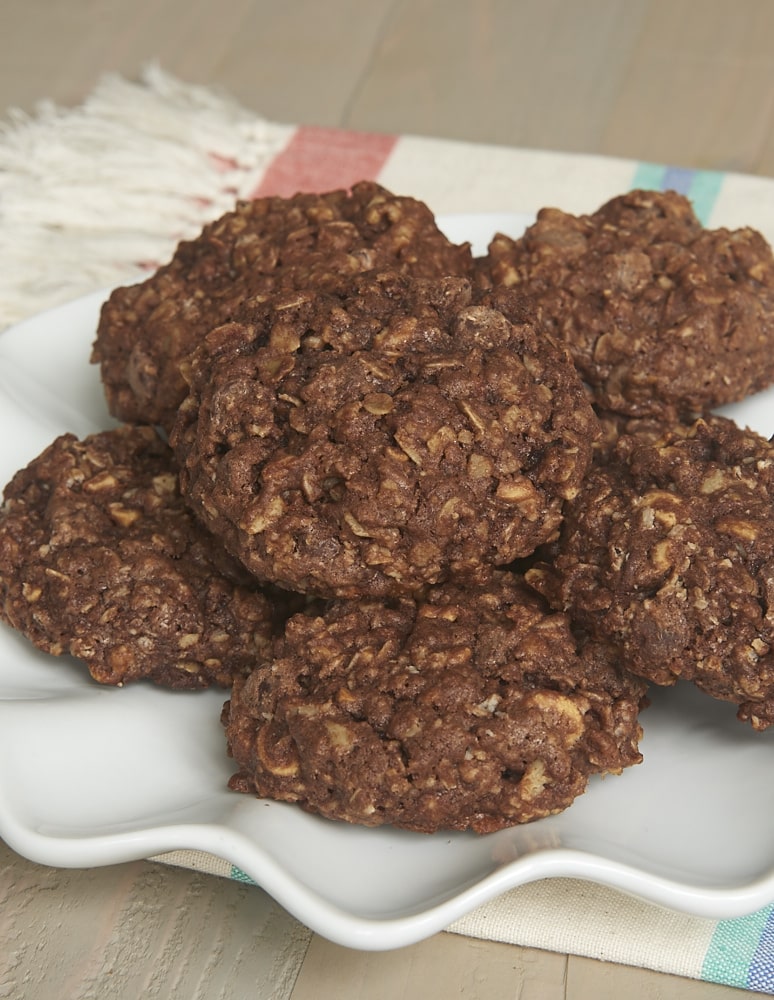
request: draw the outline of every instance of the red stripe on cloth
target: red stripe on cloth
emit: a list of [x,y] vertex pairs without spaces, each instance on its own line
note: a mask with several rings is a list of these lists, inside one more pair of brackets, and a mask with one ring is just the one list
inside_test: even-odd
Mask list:
[[348,188],[360,180],[375,180],[397,142],[398,137],[385,134],[351,131],[313,126],[303,126],[296,131],[283,151],[273,160],[252,197],[279,195],[287,197],[299,192],[320,193],[341,188]]

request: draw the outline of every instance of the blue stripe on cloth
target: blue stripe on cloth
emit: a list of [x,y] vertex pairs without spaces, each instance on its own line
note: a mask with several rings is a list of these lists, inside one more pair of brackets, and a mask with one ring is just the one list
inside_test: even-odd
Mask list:
[[748,988],[748,977],[763,934],[774,913],[774,904],[747,916],[718,921],[702,965],[701,976],[703,980],[741,988]]
[[662,190],[673,190],[686,196],[690,195],[692,184],[697,171],[679,167],[670,166],[665,168],[662,178],[661,184]]
[[691,201],[695,212],[702,224],[707,225],[725,176],[722,172],[695,170],[686,168],[649,163],[640,163],[636,168],[632,184],[633,188],[664,191],[674,190],[688,197]]
[[774,995],[774,912],[771,912],[763,928],[747,974],[746,984],[749,989]]

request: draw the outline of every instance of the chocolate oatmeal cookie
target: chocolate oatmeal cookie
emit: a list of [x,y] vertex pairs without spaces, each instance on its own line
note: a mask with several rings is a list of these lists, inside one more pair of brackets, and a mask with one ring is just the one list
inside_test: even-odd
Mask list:
[[272,606],[241,566],[199,525],[180,497],[171,451],[150,427],[122,427],[80,440],[64,434],[11,480],[5,491],[5,502],[0,512],[0,617],[48,654],[71,654],[85,662],[94,679],[114,686],[146,677],[173,689],[229,685],[234,674],[250,670],[270,640]]
[[653,443],[621,438],[608,464],[593,468],[576,500],[568,506],[559,541],[549,549],[549,558],[526,572],[528,582],[596,638],[617,644],[627,669],[655,683],[668,686],[680,678],[692,681],[710,695],[739,705],[739,717],[761,730],[774,723],[774,445],[753,432],[741,430],[728,419],[716,417],[698,420],[690,429],[676,427]]
[[[647,417],[632,417],[594,407],[599,423],[600,433],[594,445],[594,463],[604,463],[608,461],[619,442],[625,439],[623,447],[632,448],[645,443],[652,443],[671,431],[679,433],[687,433],[699,415],[689,420],[651,416]],[[716,419],[713,415],[703,415],[710,421]]]
[[453,576],[480,579],[495,566],[527,554],[556,534],[564,500],[575,495],[589,464],[597,423],[577,374],[565,353],[523,321],[509,294],[476,305],[467,279],[421,281],[392,274],[356,278],[347,294],[294,293],[251,310],[251,322],[225,324],[208,335],[185,367],[190,392],[180,409],[172,438],[181,471],[181,489],[204,522],[256,576],[296,592],[342,597],[402,595]]
[[374,269],[393,269],[423,277],[470,274],[473,264],[468,245],[456,246],[442,235],[428,206],[412,198],[396,196],[374,183],[362,182],[351,190],[318,194],[299,194],[289,198],[267,197],[238,204],[235,210],[206,226],[197,238],[181,243],[171,261],[144,282],[115,290],[103,306],[92,357],[100,366],[109,411],[121,421],[157,423],[168,429],[186,389],[178,366],[208,331],[231,317],[243,300],[269,294],[277,289],[334,288],[353,274]]
[[483,589],[467,590],[454,583],[432,588],[421,602],[332,601],[321,614],[293,616],[266,665],[236,681],[223,715],[229,751],[240,770],[229,783],[235,790],[292,802],[326,817],[371,826],[388,824],[427,833],[442,829],[470,829],[484,833],[561,811],[583,792],[592,773],[617,772],[640,761],[638,715],[645,689],[644,683],[619,671],[606,645],[576,640],[565,615],[551,612],[515,575],[498,572]]
[[538,319],[568,345],[575,362],[600,406],[632,416],[696,415],[716,405],[740,399],[774,382],[774,256],[764,238],[754,230],[703,229],[686,198],[674,193],[634,191],[613,199],[591,215],[574,216],[558,209],[544,208],[534,223],[519,240],[497,235],[479,269],[494,283],[521,288],[531,294]]

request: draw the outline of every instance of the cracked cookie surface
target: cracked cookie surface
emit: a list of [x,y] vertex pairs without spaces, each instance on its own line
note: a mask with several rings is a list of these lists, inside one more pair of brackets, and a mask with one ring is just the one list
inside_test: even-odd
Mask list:
[[576,216],[552,207],[541,210],[535,223],[519,239],[496,235],[479,267],[486,280],[518,288],[532,296],[536,317],[559,339],[564,340],[599,406],[635,417],[698,414],[717,405],[741,399],[774,382],[774,257],[766,240],[753,229],[704,229],[687,199],[674,192],[633,191],[609,201],[593,214]]
[[588,466],[598,424],[567,354],[520,320],[519,306],[502,294],[499,301],[475,302],[467,280],[420,281],[393,275],[357,278],[344,294],[295,293],[249,309],[249,322],[225,324],[208,335],[185,369],[190,391],[179,412],[172,439],[181,471],[181,489],[204,522],[255,575],[292,591],[338,597],[402,595],[453,576],[481,580],[496,566],[528,554],[557,532],[564,500],[575,494]]
[[627,669],[657,684],[669,685],[681,678],[693,682],[710,695],[739,705],[738,716],[760,730],[774,723],[774,444],[722,417],[708,417],[688,427],[676,427],[654,441],[621,437],[608,463],[593,468],[576,500],[568,505],[560,539],[548,549],[549,557],[526,572],[529,583],[596,637],[617,644]]
[[584,791],[591,773],[617,772],[640,761],[638,717],[645,683],[618,670],[607,646],[576,641],[565,615],[551,612],[514,574],[497,573],[484,588],[468,589],[452,584],[432,588],[423,601],[333,601],[319,614],[294,615],[265,665],[236,682],[223,716],[229,750],[239,768],[230,785],[236,790],[293,802],[326,817],[371,826],[390,824],[426,833],[442,829],[470,829],[484,833],[558,812]]
[[230,685],[234,673],[249,670],[271,636],[273,607],[244,570],[197,522],[180,496],[171,450],[151,428],[126,426],[78,440],[71,434],[61,436],[9,482],[0,514],[0,616],[44,651],[56,655],[68,653],[84,661],[93,677],[101,683],[114,685],[145,678],[175,689]]
[[102,309],[91,361],[99,364],[109,411],[121,421],[157,423],[169,430],[186,389],[179,365],[212,328],[228,320],[245,300],[280,290],[309,288],[332,289],[356,273],[382,268],[427,277],[471,274],[472,258],[468,245],[454,245],[441,233],[429,208],[416,199],[394,195],[373,182],[361,182],[349,192],[343,190],[320,194],[301,193],[290,197],[268,197],[239,203],[234,210],[207,225],[198,237],[181,243],[171,260],[143,282],[113,290]]

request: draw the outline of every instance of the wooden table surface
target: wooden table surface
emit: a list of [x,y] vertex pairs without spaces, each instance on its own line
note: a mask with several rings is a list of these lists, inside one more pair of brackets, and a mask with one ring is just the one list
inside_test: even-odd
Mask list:
[[[774,5],[768,0],[445,0],[166,0],[3,0],[0,21],[0,113],[12,106],[32,112],[41,98],[67,105],[80,102],[106,70],[132,76],[153,59],[185,81],[220,88],[269,119],[581,152],[594,152],[695,167],[774,175]],[[148,861],[85,871],[58,871],[29,863],[0,843],[0,997],[22,1000],[165,998],[335,1000],[451,997],[598,1000],[640,996],[705,1000],[742,995],[741,991],[590,960],[444,934],[399,951],[372,954],[349,951],[310,933],[257,888]]]

